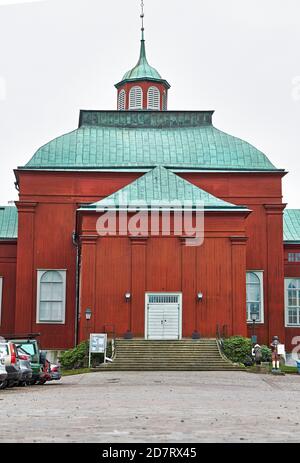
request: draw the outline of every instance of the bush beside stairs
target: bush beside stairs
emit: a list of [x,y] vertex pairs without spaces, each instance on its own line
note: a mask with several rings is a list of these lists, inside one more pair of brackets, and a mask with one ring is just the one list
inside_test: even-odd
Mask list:
[[106,370],[113,371],[226,371],[243,370],[243,366],[235,365],[222,354],[216,339],[204,339],[196,340],[186,339],[178,341],[155,341],[135,339],[129,340],[117,339],[115,342],[115,354],[114,361],[103,366]]

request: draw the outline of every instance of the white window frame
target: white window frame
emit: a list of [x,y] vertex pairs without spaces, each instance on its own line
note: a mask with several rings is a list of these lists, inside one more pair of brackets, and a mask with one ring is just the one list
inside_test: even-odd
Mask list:
[[3,290],[3,283],[4,279],[1,275],[0,278],[0,327],[2,323],[2,306]]
[[[264,324],[264,271],[262,270],[247,270],[246,274],[252,273],[256,275],[259,279],[260,283],[260,292],[261,296],[260,307],[260,320],[255,322],[257,324]],[[247,295],[246,297],[246,306],[247,324],[253,324],[253,321],[248,319],[248,304]],[[247,287],[247,281],[246,283],[246,289]]]
[[290,263],[299,264],[300,262],[300,252],[289,252],[288,255],[288,262]]
[[[37,272],[37,301],[36,320],[36,324],[59,325],[63,325],[65,324],[66,312],[66,276],[67,272],[66,270],[56,269],[38,269]],[[63,302],[62,300],[63,305],[62,310],[63,315],[61,321],[48,321],[40,320],[40,296],[41,280],[43,276],[43,275],[48,272],[57,272],[61,275],[63,284]]]
[[300,326],[300,293],[299,296],[299,306],[295,306],[295,309],[298,309],[298,318],[299,323],[295,324],[290,324],[288,321],[288,312],[289,308],[288,301],[288,295],[289,287],[290,283],[296,280],[296,281],[300,281],[300,277],[295,277],[293,278],[285,278],[285,327],[288,328],[299,328]]
[[[138,86],[135,86],[131,88],[129,94],[129,109],[132,110],[138,110],[143,109],[143,91],[142,87]],[[141,99],[140,106],[137,105],[137,101],[136,94],[135,92],[138,90],[139,90],[141,95]],[[135,104],[132,104],[133,103]]]
[[[161,94],[159,88],[155,86],[150,86],[147,93],[147,109],[150,110],[154,110],[159,111],[161,106]],[[154,104],[157,99],[157,101],[158,105],[157,106]],[[151,94],[150,96],[151,92],[153,92],[152,95]]]
[[[126,109],[126,92],[123,88],[119,93],[118,100],[118,110],[121,111],[125,111]],[[123,103],[123,107],[121,107],[121,100]]]

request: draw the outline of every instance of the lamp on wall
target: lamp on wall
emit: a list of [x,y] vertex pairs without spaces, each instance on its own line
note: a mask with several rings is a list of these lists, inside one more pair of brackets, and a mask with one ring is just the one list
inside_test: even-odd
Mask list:
[[85,317],[87,321],[91,320],[92,315],[92,311],[91,308],[87,308],[85,312]]
[[130,292],[126,292],[125,295],[125,300],[127,304],[131,299],[131,293]]
[[203,293],[202,292],[198,292],[197,294],[197,298],[198,302],[203,301]]

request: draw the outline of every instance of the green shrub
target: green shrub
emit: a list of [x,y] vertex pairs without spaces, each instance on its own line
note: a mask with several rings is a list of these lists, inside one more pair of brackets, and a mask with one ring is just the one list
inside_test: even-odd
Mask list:
[[[242,363],[246,365],[250,365],[253,363],[252,350],[252,346],[251,339],[239,336],[235,336],[224,340],[223,344],[224,348],[224,352],[227,357],[232,361],[236,363]],[[272,357],[271,349],[264,345],[261,346],[262,356],[261,362],[270,362]]]
[[[89,359],[89,341],[84,341],[74,348],[66,351],[61,355],[60,360],[61,365],[64,370],[68,370],[79,369],[88,367]],[[104,354],[93,354],[91,358],[91,366],[94,367],[99,365],[103,363],[104,359]],[[111,343],[108,343],[107,354],[108,357],[111,356]]]
[[239,336],[235,336],[224,340],[224,352],[227,357],[233,362],[237,363],[252,364],[252,359],[251,354],[252,348],[251,339],[246,338]]
[[261,346],[262,352],[262,362],[270,362],[272,359],[272,353],[271,349],[264,345]]
[[66,351],[61,355],[60,360],[63,369],[68,370],[75,369],[84,368],[88,366],[89,346],[89,341],[84,341],[74,348]]

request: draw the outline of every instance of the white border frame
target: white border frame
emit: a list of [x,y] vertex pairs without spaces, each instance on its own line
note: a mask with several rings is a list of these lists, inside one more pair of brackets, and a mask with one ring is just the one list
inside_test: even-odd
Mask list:
[[285,316],[284,314],[285,320],[285,328],[289,328],[292,329],[294,328],[299,329],[300,327],[300,325],[294,325],[288,324],[288,286],[290,282],[296,280],[300,280],[300,277],[285,277],[284,280],[284,310]]
[[[129,101],[129,102],[128,106],[129,110],[139,110],[143,109],[144,93],[143,89],[142,87],[138,85],[134,85],[129,91],[129,97],[128,95]],[[133,92],[132,91],[137,88],[141,90],[141,105],[142,106],[138,107],[136,105],[133,107],[131,107],[131,96]],[[136,103],[136,98],[135,101]]]
[[3,294],[3,287],[4,277],[0,276],[0,327],[2,324],[2,310]]
[[[126,93],[125,89],[123,89],[119,92],[118,97],[118,110],[121,111],[126,111],[126,106],[127,100],[126,102],[127,97],[127,93]],[[120,106],[120,100],[121,94],[124,94],[124,108],[121,109]]]
[[[249,273],[253,273],[257,275],[260,281],[261,297],[261,320],[255,322],[255,325],[260,325],[264,324],[264,270],[246,270],[246,274]],[[248,321],[248,318],[247,321],[247,325],[252,325],[253,323],[253,321]],[[247,314],[247,296],[246,298],[246,316]],[[247,282],[246,284],[246,289],[247,287]]]
[[[149,110],[156,111],[160,111],[161,107],[161,94],[160,90],[157,86],[153,85],[149,87],[147,93],[147,109]],[[149,101],[150,99],[149,94],[151,89],[157,90],[159,99],[158,98],[159,103],[158,108],[150,105]]]
[[[179,296],[179,335],[178,340],[182,340],[182,315],[183,311],[182,302],[182,292],[146,292],[145,295],[145,340],[149,340],[148,337],[148,304],[149,296],[154,295],[164,296],[164,295],[168,296],[172,295],[177,296]],[[160,339],[163,341],[167,341],[167,339]]]
[[[65,325],[66,321],[66,282],[67,270],[65,269],[38,269],[37,272],[37,290],[36,313],[36,324],[45,325]],[[63,279],[64,290],[63,297],[63,317],[62,321],[41,321],[39,320],[40,298],[40,284],[41,278],[45,273],[50,271],[54,271],[60,273]]]

